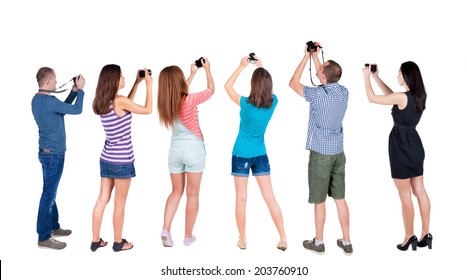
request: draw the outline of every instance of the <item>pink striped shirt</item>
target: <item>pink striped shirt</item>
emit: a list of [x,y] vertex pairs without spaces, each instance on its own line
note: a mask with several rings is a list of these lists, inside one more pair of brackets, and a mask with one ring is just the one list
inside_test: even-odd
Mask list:
[[179,117],[182,123],[196,136],[202,141],[204,140],[199,124],[197,106],[202,103],[209,99],[212,95],[211,89],[207,89],[204,91],[190,94],[186,96],[182,103],[182,105],[179,113]]

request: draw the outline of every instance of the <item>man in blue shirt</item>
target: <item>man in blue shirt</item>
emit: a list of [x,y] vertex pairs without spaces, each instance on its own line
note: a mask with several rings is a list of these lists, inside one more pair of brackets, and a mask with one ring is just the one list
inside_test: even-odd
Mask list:
[[[54,239],[54,236],[66,236],[71,234],[71,230],[60,228],[57,205],[55,200],[59,183],[63,170],[66,147],[66,137],[64,119],[64,114],[80,114],[82,111],[84,95],[83,89],[85,82],[84,78],[80,75],[75,78],[75,84],[64,102],[49,94],[55,92],[57,83],[55,71],[48,67],[43,67],[38,70],[36,77],[39,87],[38,93],[35,94],[32,100],[32,112],[39,129],[39,147],[38,158],[42,165],[43,177],[43,190],[40,201],[37,220],[38,246],[41,248],[62,249],[66,247],[66,243]],[[76,97],[76,103],[72,103]]]
[[[335,200],[340,223],[342,228],[343,238],[337,240],[337,246],[343,250],[346,255],[351,255],[353,251],[349,231],[349,212],[345,197],[345,155],[343,149],[343,129],[342,122],[347,108],[348,98],[348,90],[338,83],[342,73],[341,66],[334,61],[329,60],[321,64],[318,55],[321,51],[320,43],[314,42],[315,48],[308,51],[308,44],[305,48],[305,55],[296,70],[289,84],[292,89],[310,103],[308,129],[306,147],[310,152],[308,167],[309,189],[309,203],[315,204],[315,223],[316,237],[311,240],[305,240],[302,246],[319,254],[324,254],[325,250],[323,233],[326,216],[325,200],[328,195]],[[314,87],[305,86],[299,82],[305,66],[310,57],[312,58],[316,69],[316,74],[322,85]]]

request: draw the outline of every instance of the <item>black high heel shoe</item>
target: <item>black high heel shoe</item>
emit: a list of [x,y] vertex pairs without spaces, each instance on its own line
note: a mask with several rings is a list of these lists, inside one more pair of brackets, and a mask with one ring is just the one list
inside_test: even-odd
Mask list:
[[409,247],[410,245],[412,246],[412,250],[415,251],[417,248],[418,239],[417,238],[414,234],[404,245],[400,244],[397,245],[397,248],[402,251],[406,251]]
[[425,235],[422,240],[420,240],[417,244],[418,247],[424,247],[428,246],[429,249],[432,249],[432,245],[433,235],[432,237],[431,233],[429,233]]

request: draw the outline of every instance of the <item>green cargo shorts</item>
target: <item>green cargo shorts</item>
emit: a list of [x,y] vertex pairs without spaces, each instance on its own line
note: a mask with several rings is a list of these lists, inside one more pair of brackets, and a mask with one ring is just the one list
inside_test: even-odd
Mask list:
[[310,150],[308,169],[309,197],[308,202],[314,204],[325,202],[327,195],[335,199],[341,199],[345,198],[345,168],[346,158],[344,152],[334,155],[324,155]]

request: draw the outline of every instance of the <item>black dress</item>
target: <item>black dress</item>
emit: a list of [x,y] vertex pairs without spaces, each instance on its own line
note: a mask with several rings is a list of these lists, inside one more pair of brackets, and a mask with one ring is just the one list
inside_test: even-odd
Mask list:
[[403,110],[399,110],[398,106],[394,105],[392,109],[392,114],[394,122],[394,126],[389,136],[389,154],[392,178],[397,179],[405,179],[423,175],[423,163],[425,156],[423,145],[418,133],[416,127],[422,115],[422,112],[417,112],[413,94],[410,91],[405,93],[407,96],[407,106]]

